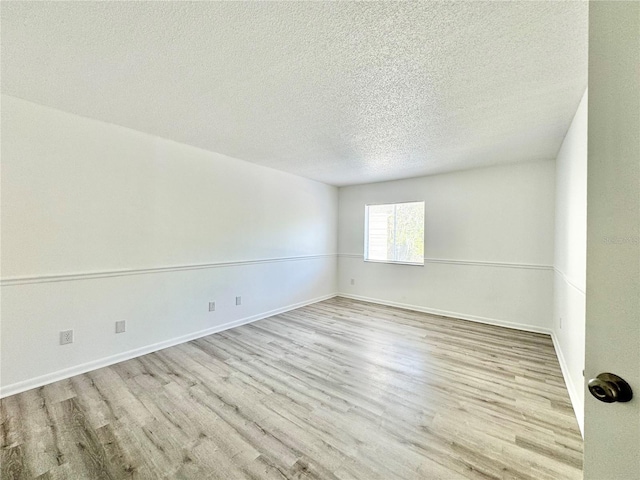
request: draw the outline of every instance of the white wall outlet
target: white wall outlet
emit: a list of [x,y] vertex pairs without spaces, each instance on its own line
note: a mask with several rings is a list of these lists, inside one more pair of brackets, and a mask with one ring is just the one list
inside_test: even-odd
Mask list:
[[350,280],[350,284],[353,285],[355,285],[355,279],[351,278]]
[[216,302],[209,302],[208,311],[211,312],[215,311],[216,308],[215,303]]
[[115,333],[122,333],[126,332],[126,321],[122,320],[124,321],[116,321],[115,324]]
[[236,306],[238,306],[242,304],[242,297],[240,296],[236,296],[235,301]]
[[74,337],[73,330],[66,330],[60,332],[60,345],[63,345],[73,343],[74,339]]

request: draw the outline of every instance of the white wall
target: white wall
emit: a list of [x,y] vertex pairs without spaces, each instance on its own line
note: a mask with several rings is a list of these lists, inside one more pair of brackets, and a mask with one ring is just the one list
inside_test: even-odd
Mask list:
[[[341,294],[446,315],[537,331],[550,332],[552,314],[553,284],[555,165],[551,160],[463,171],[434,176],[339,188],[339,255],[338,286]],[[365,204],[398,202],[424,199],[426,213],[425,236],[425,267],[363,262],[364,214]]]
[[[92,120],[2,95],[2,267],[1,386],[5,395],[177,342],[335,294],[336,287],[337,188],[109,124]],[[72,345],[59,346],[58,335],[62,329],[74,329],[76,340]],[[114,332],[114,321],[126,319],[128,332],[116,336]],[[208,312],[208,301],[216,301],[216,312]],[[235,295],[242,295],[242,306],[235,307]]]
[[556,159],[556,206],[555,229],[555,264],[553,329],[558,355],[581,431],[583,427],[584,409],[584,399],[583,374],[585,355],[585,301],[586,279],[587,151],[587,91],[582,99]]

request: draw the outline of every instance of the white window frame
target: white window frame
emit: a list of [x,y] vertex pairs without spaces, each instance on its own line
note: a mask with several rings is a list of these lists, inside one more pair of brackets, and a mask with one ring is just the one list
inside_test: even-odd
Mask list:
[[[425,214],[426,217],[426,206],[424,200],[413,200],[411,201],[375,203],[365,204],[364,239],[364,262],[391,264],[415,266],[424,266],[424,249],[423,252],[423,257],[421,262],[410,262],[394,260],[383,260],[369,259],[369,207],[385,205],[398,205],[410,203],[423,203]],[[423,243],[424,240],[426,221],[425,217],[423,217]]]

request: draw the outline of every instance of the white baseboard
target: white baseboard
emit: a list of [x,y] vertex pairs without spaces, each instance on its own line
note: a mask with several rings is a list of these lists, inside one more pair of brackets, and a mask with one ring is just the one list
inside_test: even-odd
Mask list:
[[82,364],[16,383],[0,387],[0,399],[9,396],[74,376],[121,362],[186,342],[263,319],[272,316],[335,297],[337,292],[319,297],[240,319],[210,328],[160,342]]
[[573,409],[582,436],[584,439],[584,406],[580,402],[577,388],[569,374],[569,369],[558,340],[554,331],[551,336],[556,353],[568,392]]
[[491,325],[504,327],[518,330],[551,335],[552,333],[551,329],[533,325],[523,324],[492,318],[466,314],[457,312],[441,310],[417,305],[407,304],[367,297],[342,293],[338,293],[337,296],[347,298],[383,305],[442,316],[472,321]]
[[378,304],[442,316],[462,319],[481,323],[537,333],[550,334],[581,433],[584,437],[583,407],[580,405],[576,387],[570,377],[567,364],[555,334],[552,330],[537,326],[518,324],[497,319],[454,312],[354,295],[341,293],[330,294],[247,317],[210,328],[125,352],[86,363],[9,385],[0,388],[0,398],[16,394],[74,376],[111,365],[183,343],[226,330],[250,323],[272,316],[338,296]]

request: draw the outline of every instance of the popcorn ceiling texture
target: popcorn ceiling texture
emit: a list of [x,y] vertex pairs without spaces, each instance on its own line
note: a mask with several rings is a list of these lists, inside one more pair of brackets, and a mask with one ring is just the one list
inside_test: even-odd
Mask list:
[[587,2],[285,2],[175,2],[2,2],[2,92],[48,106],[127,127],[335,185],[346,185],[409,177],[502,163],[555,158],[587,83],[587,30],[588,8]]

